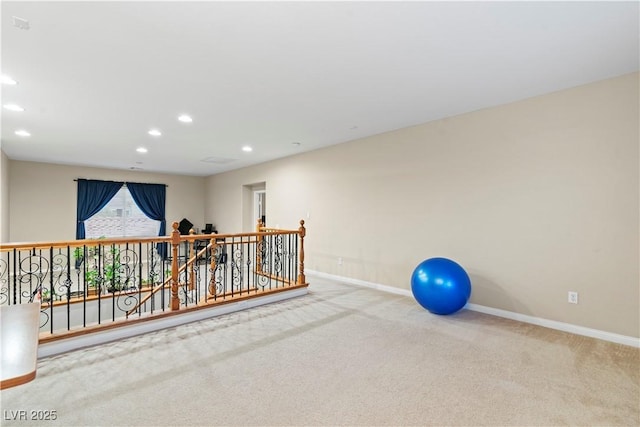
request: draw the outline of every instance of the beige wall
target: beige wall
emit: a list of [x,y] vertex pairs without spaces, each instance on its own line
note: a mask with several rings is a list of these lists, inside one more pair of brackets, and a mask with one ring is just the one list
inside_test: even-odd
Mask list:
[[[638,73],[585,86],[383,134],[276,161],[207,178],[206,222],[214,222],[220,231],[234,231],[242,228],[242,185],[266,181],[269,225],[295,228],[302,217],[308,224],[306,268],[410,290],[410,275],[419,261],[436,256],[450,257],[464,266],[473,280],[472,303],[635,337],[640,336],[639,251],[639,142]],[[567,291],[579,291],[580,304],[567,304]]]
[[0,194],[1,192],[0,201],[0,242],[9,242],[10,219],[9,214],[9,195],[10,183],[9,179],[10,161],[4,152],[5,151],[0,150]]
[[[635,337],[640,336],[639,229],[639,77],[637,73],[573,89],[392,132],[232,172],[204,178],[46,164],[8,160],[3,152],[0,168],[2,241],[67,240],[75,237],[76,178],[124,180],[167,184],[167,222],[187,217],[199,227],[210,221],[222,232],[241,231],[248,202],[242,186],[266,182],[268,225],[297,229],[299,219],[307,221],[306,266],[310,269],[408,289],[411,272],[420,260],[436,256],[450,257],[462,264],[471,275],[473,286],[472,303]],[[566,301],[569,289],[580,293],[580,305],[570,305]]]
[[171,223],[186,217],[198,228],[204,227],[204,194],[205,178],[163,174],[59,165],[19,161],[11,161],[10,176],[10,242],[70,240],[75,239],[77,183],[73,180],[78,178],[127,181],[133,182],[167,184],[166,216],[167,222],[167,233],[171,232]]

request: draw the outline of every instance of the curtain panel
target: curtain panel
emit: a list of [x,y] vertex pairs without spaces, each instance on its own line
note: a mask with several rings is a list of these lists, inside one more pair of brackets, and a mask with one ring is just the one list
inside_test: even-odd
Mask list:
[[[165,203],[166,205],[166,186],[162,184],[149,184],[131,183],[127,182],[126,185],[134,201],[143,213],[151,219],[155,220],[160,222],[159,236],[164,236],[166,232]],[[167,254],[167,245],[164,243],[158,245],[157,250],[160,256],[164,259]]]
[[100,211],[117,193],[124,184],[124,182],[77,179],[77,217],[76,240],[85,239],[85,221]]

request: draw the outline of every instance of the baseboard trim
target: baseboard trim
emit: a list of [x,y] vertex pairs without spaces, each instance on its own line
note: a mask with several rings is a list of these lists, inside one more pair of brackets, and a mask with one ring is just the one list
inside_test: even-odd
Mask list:
[[[571,333],[638,348],[640,348],[640,339],[632,337],[599,330],[562,322],[536,317],[500,309],[484,306],[476,304],[468,303],[464,308],[469,310],[540,326]],[[344,282],[350,284],[356,285],[404,296],[413,297],[410,290],[396,288],[390,286],[366,281],[307,269],[305,272],[307,276],[313,276],[326,279]]]
[[133,324],[103,331],[45,343],[38,346],[38,358],[48,357],[82,348],[88,347],[173,327],[219,316],[305,295],[309,292],[307,286],[290,290],[238,301],[234,303],[226,304],[205,309],[192,311],[177,315],[146,322]]
[[384,291],[390,293],[406,296],[412,297],[411,291],[390,286],[347,277],[320,272],[318,271],[305,269],[305,274],[308,275],[326,279],[345,282],[347,283],[365,287]]

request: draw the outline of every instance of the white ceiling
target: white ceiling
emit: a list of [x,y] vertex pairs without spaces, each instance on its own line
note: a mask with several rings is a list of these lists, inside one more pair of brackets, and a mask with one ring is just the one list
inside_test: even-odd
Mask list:
[[[2,111],[2,149],[11,159],[205,176],[347,141],[637,71],[639,67],[639,2],[177,2],[1,2],[2,72],[19,81],[17,86],[2,85],[2,104],[17,103],[25,108],[25,112]],[[29,21],[28,31],[13,26],[13,15]],[[180,113],[190,114],[195,121],[188,125],[176,121]],[[155,139],[146,133],[152,126],[161,129],[163,136]],[[24,139],[13,134],[18,129],[27,129],[33,136]],[[222,164],[202,161],[207,158],[233,160]],[[252,145],[254,152],[243,153],[242,145]],[[141,145],[149,149],[145,155],[135,152]]]

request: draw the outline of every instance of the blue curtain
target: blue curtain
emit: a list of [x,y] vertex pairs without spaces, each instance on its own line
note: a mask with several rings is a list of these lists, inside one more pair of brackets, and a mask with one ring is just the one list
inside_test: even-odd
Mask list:
[[[166,186],[162,184],[149,184],[131,183],[127,182],[127,187],[134,201],[143,213],[153,220],[160,221],[160,225],[159,236],[164,236],[166,232],[165,204],[166,202]],[[165,260],[167,253],[167,245],[164,243],[158,245],[157,249],[160,256]]]
[[77,179],[77,218],[76,239],[85,239],[85,226],[84,221],[88,219],[100,211],[117,193],[124,184],[123,182]]

